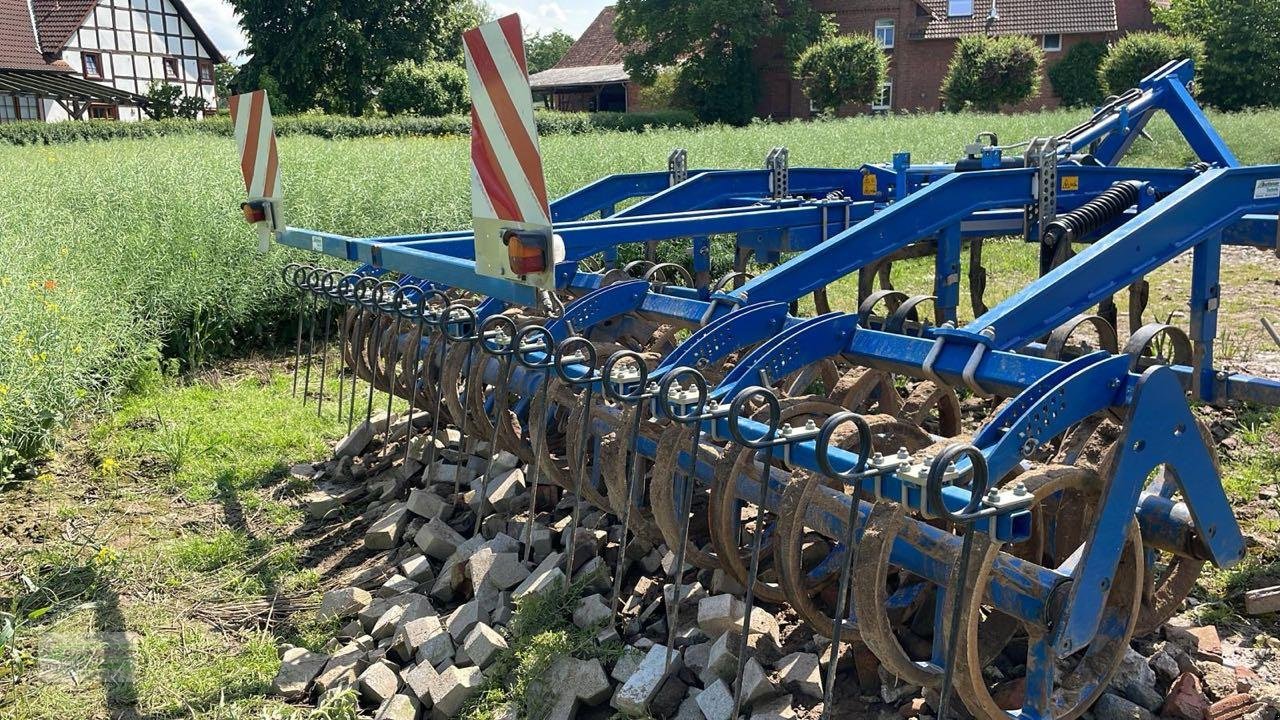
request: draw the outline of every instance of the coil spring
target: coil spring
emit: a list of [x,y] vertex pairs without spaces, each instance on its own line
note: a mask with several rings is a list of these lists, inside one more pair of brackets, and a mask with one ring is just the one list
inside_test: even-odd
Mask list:
[[1096,230],[1108,221],[1117,217],[1137,201],[1142,185],[1139,181],[1130,180],[1117,183],[1105,190],[1100,195],[1077,209],[1060,215],[1054,220],[1046,225],[1044,236],[1045,243],[1055,245],[1063,240],[1074,241]]

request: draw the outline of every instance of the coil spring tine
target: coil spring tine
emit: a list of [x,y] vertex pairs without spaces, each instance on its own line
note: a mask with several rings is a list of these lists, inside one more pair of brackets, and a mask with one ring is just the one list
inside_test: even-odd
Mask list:
[[[683,473],[683,483],[677,511],[679,518],[679,532],[672,571],[673,599],[668,605],[668,633],[664,663],[664,671],[669,671],[679,620],[679,607],[682,600],[684,561],[686,555],[699,444],[701,433],[700,424],[705,415],[708,396],[708,387],[704,375],[694,368],[678,367],[669,372],[660,385],[658,396],[661,400],[661,409],[674,421],[691,425],[690,458],[690,471]],[[690,376],[690,390],[697,393],[692,413],[673,409],[681,406],[672,402],[672,390],[679,391],[681,377]]]
[[417,402],[420,395],[419,388],[422,371],[420,365],[422,361],[421,348],[425,335],[425,330],[427,326],[427,315],[430,309],[429,300],[433,297],[444,298],[443,294],[435,290],[430,290],[422,294],[416,307],[414,316],[418,330],[417,339],[414,343],[411,365],[409,370],[406,374],[411,380],[410,396],[406,422],[407,432],[404,450],[403,462],[407,464],[411,447],[410,436],[413,431],[413,423]]
[[[958,648],[959,628],[962,611],[961,598],[970,568],[975,533],[974,526],[978,519],[995,515],[991,508],[982,509],[982,499],[987,493],[989,479],[986,460],[979,449],[971,445],[957,444],[945,448],[934,460],[927,475],[926,490],[929,505],[945,520],[963,527],[962,543],[954,581],[947,591],[951,601],[951,624],[946,638],[945,655],[937,719],[946,720]],[[972,479],[969,487],[970,499],[963,511],[955,513],[948,510],[942,500],[943,479],[948,467],[966,456],[972,461]]]
[[340,278],[343,274],[338,271],[332,271],[324,276],[321,288],[325,295],[325,309],[323,326],[321,366],[317,405],[317,417],[321,417],[325,378],[327,371],[327,360],[329,352],[330,330],[332,319],[333,303],[333,296],[336,286],[335,276]]
[[[455,473],[454,486],[454,496],[460,492],[462,472],[468,472],[469,458],[474,445],[467,430],[469,414],[467,407],[467,398],[474,389],[474,372],[470,372],[471,368],[469,347],[468,352],[468,367],[463,369],[466,376],[463,383],[463,393],[460,404],[462,416],[460,420],[460,448],[462,452],[461,463]],[[451,341],[473,344],[477,337],[476,318],[474,311],[467,306],[455,305],[455,312],[462,314],[467,332],[451,336]],[[447,334],[450,322],[445,325]],[[448,382],[455,382],[454,378],[449,378]],[[449,319],[453,318],[452,312]]]
[[[571,586],[575,568],[576,534],[581,522],[581,488],[592,405],[594,398],[594,382],[604,376],[596,374],[594,369],[598,359],[595,347],[584,336],[572,336],[562,341],[556,349],[554,370],[564,382],[583,386],[583,414],[577,434],[579,440],[577,453],[573,464],[569,469],[574,485],[574,505],[572,515],[570,538],[567,551],[566,584]],[[584,361],[587,369],[582,376],[570,376],[564,361],[575,358]],[[571,355],[569,349],[582,348]]]
[[282,270],[282,278],[286,284],[292,284],[299,292],[299,305],[297,323],[297,332],[295,350],[295,360],[293,368],[292,391],[292,396],[296,398],[299,369],[301,354],[302,328],[305,296],[297,274],[305,271],[302,266],[296,263],[289,263]]
[[353,302],[357,304],[359,308],[356,320],[353,326],[353,335],[357,336],[349,338],[352,344],[351,351],[352,385],[348,403],[348,411],[347,420],[349,433],[353,428],[355,405],[357,397],[358,372],[357,365],[359,348],[357,346],[358,341],[363,339],[363,334],[360,329],[363,325],[368,303],[361,293],[362,287],[365,292],[370,293],[376,290],[377,282],[373,277],[365,276],[358,281],[353,292]]
[[390,419],[393,406],[394,393],[396,380],[395,375],[395,370],[400,331],[403,325],[405,294],[405,286],[399,286],[393,296],[393,307],[390,312],[394,320],[394,326],[391,330],[391,342],[386,355],[385,362],[387,381],[387,396],[386,411],[387,425],[385,443],[379,456],[384,457],[390,454],[391,436],[390,438],[391,424]]
[[[509,317],[499,314],[486,319],[480,330],[479,355],[485,353],[494,354],[500,357],[498,373],[494,387],[493,432],[486,452],[487,460],[481,479],[473,536],[480,533],[487,498],[488,484],[492,476],[493,462],[496,456],[496,443],[501,420],[506,415],[508,403],[508,389],[515,338],[517,331],[515,324]],[[489,333],[485,328],[489,326],[503,326],[495,332],[493,338],[500,344],[496,347],[488,344]],[[480,369],[473,368],[472,375],[483,375],[483,362]],[[501,345],[503,338],[506,338],[506,345]]]
[[[728,417],[730,431],[735,440],[746,447],[764,449],[764,461],[760,476],[760,492],[756,508],[756,518],[752,541],[752,550],[744,598],[742,634],[739,640],[738,664],[735,683],[733,718],[737,718],[741,710],[743,684],[742,680],[745,668],[751,617],[754,607],[754,590],[759,574],[759,566],[764,534],[763,520],[773,457],[774,442],[780,424],[781,410],[777,397],[772,391],[759,385],[743,389],[733,400]],[[763,398],[769,411],[768,427],[764,435],[755,439],[742,435],[739,426],[739,419],[745,411],[747,402],[753,398]]]
[[[623,506],[621,521],[621,541],[614,574],[611,601],[612,621],[616,622],[619,611],[619,603],[629,538],[630,510],[635,501],[635,488],[638,483],[636,475],[641,465],[636,451],[642,416],[641,401],[651,396],[648,380],[648,371],[643,357],[638,353],[628,350],[620,350],[609,357],[603,369],[604,389],[607,396],[619,402],[635,406],[631,425],[626,458],[624,463],[626,475],[625,498],[621,499]],[[629,360],[636,369],[637,375],[635,379],[627,378],[615,382],[617,365],[624,360]],[[626,391],[627,384],[634,384],[637,389],[631,393]]]
[[311,309],[309,313],[306,368],[304,378],[303,403],[305,407],[308,398],[313,356],[315,347],[315,326],[319,300],[318,296],[320,272],[319,268],[314,268],[308,275],[308,288],[311,293]]
[[[853,492],[845,527],[844,543],[845,553],[841,569],[837,592],[831,649],[832,654],[828,667],[824,693],[822,720],[830,719],[834,706],[834,694],[835,682],[840,656],[841,637],[848,606],[857,521],[863,494],[861,480],[866,474],[866,463],[872,451],[871,430],[865,419],[853,412],[841,412],[832,416],[823,424],[815,443],[818,464],[824,474],[845,483],[852,482]],[[830,443],[836,429],[846,422],[853,422],[857,429],[859,445],[857,465],[849,472],[838,472],[831,466],[829,456]]]
[[[425,485],[429,487],[435,481],[435,468],[438,457],[437,446],[438,435],[440,430],[440,419],[442,412],[443,386],[439,382],[436,386],[437,391],[433,408],[432,426],[424,475]],[[437,335],[436,367],[443,368],[447,340],[447,336],[443,329],[450,315],[451,307],[446,298],[444,306],[433,324]]]
[[[533,447],[533,461],[531,465],[530,484],[531,489],[529,515],[525,528],[522,561],[527,563],[531,557],[533,540],[532,535],[537,513],[537,508],[541,453],[544,449],[548,413],[544,412],[541,418],[534,419],[532,407],[546,408],[548,388],[550,377],[550,366],[555,360],[554,355],[553,338],[545,326],[535,325],[524,328],[517,336],[515,342],[517,361],[523,366],[533,370],[541,370],[541,384],[537,391],[537,399],[530,409],[528,422],[532,439],[535,422],[541,422],[539,440]],[[526,337],[538,336],[543,345],[545,355],[543,361],[536,363],[529,360],[526,348]],[[571,546],[576,538],[576,527],[571,527]]]
[[[369,385],[366,406],[366,426],[371,422],[376,381],[377,363],[374,354],[380,346],[384,330],[378,320],[381,311],[386,303],[384,299],[388,291],[395,292],[400,288],[394,283],[387,280],[378,284],[374,289],[371,308],[376,326],[374,330],[373,342],[368,364],[370,372]],[[366,343],[366,348],[370,347]]]

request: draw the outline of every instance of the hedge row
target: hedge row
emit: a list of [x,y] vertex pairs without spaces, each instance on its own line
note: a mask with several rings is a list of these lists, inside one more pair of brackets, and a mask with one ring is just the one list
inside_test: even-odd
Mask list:
[[[200,134],[232,136],[233,128],[229,116],[220,116],[200,121],[174,119],[132,122],[100,121],[43,123],[39,122],[22,122],[0,125],[0,142],[15,145],[49,145],[85,141],[146,138],[166,136]],[[398,116],[394,117],[350,117],[318,115],[281,116],[275,119],[277,135],[308,135],[331,139],[374,137],[426,137],[469,134],[469,118],[462,115],[439,117]],[[687,111],[667,110],[662,111],[623,113],[580,113],[541,111],[535,114],[539,134],[579,134],[603,131],[642,131],[648,128],[692,127],[697,124],[695,117]]]

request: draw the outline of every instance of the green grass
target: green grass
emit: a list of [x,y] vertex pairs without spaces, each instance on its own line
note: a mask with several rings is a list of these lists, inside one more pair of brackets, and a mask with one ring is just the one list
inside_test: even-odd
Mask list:
[[[334,632],[299,613],[296,624],[277,615],[266,629],[264,614],[248,620],[241,614],[277,596],[308,599],[323,588],[291,497],[310,486],[287,476],[291,464],[320,457],[346,427],[289,398],[289,378],[275,366],[253,363],[202,379],[156,383],[127,398],[119,410],[87,432],[78,433],[38,479],[0,494],[9,516],[30,529],[0,555],[0,717],[18,719],[111,717],[200,718],[294,717],[292,708],[264,697],[279,666],[276,650],[279,641],[309,640],[316,647]],[[70,650],[115,648],[111,674],[92,662],[78,685],[40,671]],[[315,717],[354,717],[353,704],[330,704]],[[172,450],[177,436],[186,450]],[[5,625],[15,630],[6,640]]]
[[[214,358],[287,337],[296,306],[277,273],[286,261],[306,256],[277,248],[261,257],[237,207],[242,197],[233,143],[229,138],[188,136],[42,147],[0,147],[0,166],[10,170],[0,192],[0,349],[0,469],[11,465],[14,455],[31,455],[47,447],[54,429],[155,376],[157,369],[199,366]],[[910,149],[916,161],[952,160],[979,130],[995,130],[1005,139],[1025,138],[1071,127],[1085,116],[1076,110],[1017,115],[934,115],[658,131],[640,134],[610,132],[545,138],[542,144],[550,193],[557,196],[609,173],[661,169],[670,148],[687,147],[692,167],[758,167],[769,147],[788,145],[794,166],[845,166],[887,161],[893,151]],[[289,136],[280,142],[290,224],[362,236],[463,227],[469,223],[466,138],[329,140]],[[1245,162],[1280,162],[1280,112],[1211,116]],[[1138,141],[1135,163],[1183,165],[1192,157],[1168,123],[1153,123],[1154,142]],[[990,259],[999,268],[999,250]]]

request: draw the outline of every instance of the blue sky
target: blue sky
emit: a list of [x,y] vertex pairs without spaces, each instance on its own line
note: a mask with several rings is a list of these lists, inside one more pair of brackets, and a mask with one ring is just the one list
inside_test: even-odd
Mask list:
[[[489,0],[489,4],[496,15],[501,16],[515,12],[519,13],[527,31],[549,31],[555,29],[563,30],[576,38],[580,35],[609,0]],[[236,56],[247,44],[230,5],[224,0],[184,0],[187,6],[224,55],[237,61]]]

